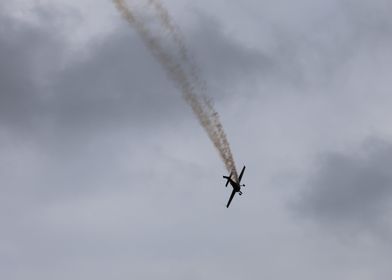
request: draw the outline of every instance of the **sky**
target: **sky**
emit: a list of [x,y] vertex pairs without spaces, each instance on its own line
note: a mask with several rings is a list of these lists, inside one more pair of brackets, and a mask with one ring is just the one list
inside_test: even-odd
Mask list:
[[[225,207],[231,190],[225,188],[223,177],[227,172],[214,147],[174,84],[148,50],[139,36],[123,19],[111,1],[94,0],[2,0],[0,5],[0,270],[3,278],[8,280],[31,279],[192,279],[333,279],[391,279],[392,237],[392,172],[392,127],[389,121],[392,116],[391,74],[392,60],[392,2],[387,0],[335,0],[263,1],[183,0],[162,1],[181,30],[188,48],[198,66],[224,126],[238,169],[245,165],[243,196],[234,198],[230,208]],[[130,0],[147,22],[154,24],[157,19],[146,11],[145,1]]]

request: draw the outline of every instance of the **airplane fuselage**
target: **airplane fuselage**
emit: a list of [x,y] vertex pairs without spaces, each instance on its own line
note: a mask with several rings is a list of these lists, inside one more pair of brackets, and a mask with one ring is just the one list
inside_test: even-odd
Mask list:
[[234,190],[234,191],[239,192],[240,192],[241,188],[241,186],[237,183],[233,181],[230,180],[230,183]]
[[234,193],[235,192],[238,192],[241,196],[242,194],[241,189],[241,185],[235,181],[228,177],[223,177],[228,179],[230,183],[233,188]]

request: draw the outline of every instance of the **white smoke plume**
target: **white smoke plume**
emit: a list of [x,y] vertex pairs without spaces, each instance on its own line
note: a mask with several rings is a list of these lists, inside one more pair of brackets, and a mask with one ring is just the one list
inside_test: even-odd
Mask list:
[[[159,0],[146,0],[146,2],[161,26],[167,34],[169,38],[176,46],[176,51],[179,55],[180,61],[171,55],[169,51],[165,49],[162,39],[149,29],[141,16],[137,15],[136,10],[131,7],[125,0],[112,0],[122,15],[127,21],[137,32],[146,46],[162,66],[168,76],[180,90],[185,101],[191,106],[192,110],[207,133],[214,145],[223,161],[228,172],[232,172],[234,179],[238,180],[237,171],[228,140],[221,123],[218,114],[214,108],[211,99],[206,96],[206,84],[201,78],[200,71],[187,49],[180,31],[171,18],[167,10]],[[185,64],[189,70],[189,75],[184,66]]]

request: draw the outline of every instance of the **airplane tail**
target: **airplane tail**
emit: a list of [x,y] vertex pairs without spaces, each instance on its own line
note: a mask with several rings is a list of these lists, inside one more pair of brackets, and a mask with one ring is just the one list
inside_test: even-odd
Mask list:
[[227,179],[227,181],[225,185],[227,187],[229,183],[229,181],[230,177],[231,179],[232,173],[231,171],[230,176],[223,176],[223,178]]

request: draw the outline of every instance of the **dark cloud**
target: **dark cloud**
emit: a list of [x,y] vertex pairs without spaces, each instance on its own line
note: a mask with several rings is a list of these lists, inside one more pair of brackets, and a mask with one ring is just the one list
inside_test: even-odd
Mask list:
[[[48,119],[60,126],[74,125],[76,127],[97,124],[101,125],[106,122],[132,121],[137,117],[139,122],[144,116],[155,116],[156,120],[159,113],[170,112],[169,107],[179,107],[178,96],[168,93],[173,90],[162,76],[155,64],[144,50],[143,46],[130,36],[116,34],[104,42],[93,43],[87,57],[72,58],[71,62],[64,61],[69,50],[66,39],[57,35],[56,30],[41,25],[31,27],[26,24],[19,23],[17,28],[2,29],[0,54],[3,62],[1,72],[1,120],[4,125],[26,125],[33,122]],[[12,19],[3,20],[8,27],[14,24]],[[166,108],[163,112],[158,108]]]
[[[0,29],[0,58],[2,62],[0,70],[0,121],[2,125],[12,125],[28,123],[33,115],[40,110],[40,100],[42,97],[38,83],[35,78],[40,70],[40,66],[33,64],[37,57],[42,51],[50,58],[55,50],[60,46],[59,42],[45,30],[38,29],[24,24],[20,24],[9,19],[1,17],[1,25],[9,27]],[[40,61],[41,65],[46,63],[46,61]]]
[[[2,28],[0,56],[5,63],[1,65],[1,120],[3,125],[19,127],[25,129],[32,126],[41,127],[49,122],[58,128],[71,129],[75,131],[98,128],[103,126],[110,127],[126,125],[140,126],[146,124],[153,125],[163,121],[174,121],[179,115],[191,117],[191,112],[172,83],[167,78],[157,62],[151,56],[133,30],[123,23],[120,28],[107,37],[96,39],[89,43],[82,53],[74,53],[70,58],[70,46],[64,33],[59,31],[59,19],[55,16],[47,16],[48,11],[36,8],[36,15],[40,20],[40,24],[33,26],[2,17],[3,25],[16,28]],[[258,59],[264,59],[257,52],[244,48],[222,34],[218,24],[212,20],[204,21],[202,17],[198,26],[189,36],[196,49],[200,49],[202,54],[201,67],[212,84],[226,84],[241,80],[243,76],[257,71],[260,66]],[[220,95],[219,91],[209,92],[214,98]],[[80,19],[75,16],[75,27]]]
[[304,215],[312,218],[316,221],[324,224],[346,228],[353,227],[357,229],[368,231],[378,230],[378,226],[383,224],[390,213],[390,207],[389,206],[392,202],[392,173],[389,171],[392,163],[392,144],[377,140],[370,140],[356,153],[325,153],[320,161],[315,173],[309,182],[307,190],[303,192],[300,200],[298,204],[298,208]]
[[[77,131],[102,127],[113,127],[131,123],[135,126],[142,124],[152,125],[160,121],[173,122],[179,115],[191,117],[191,113],[173,85],[165,76],[163,71],[146,50],[132,29],[123,23],[117,31],[105,38],[96,39],[88,44],[83,53],[77,53],[69,60],[69,45],[65,34],[61,30],[62,19],[73,20],[75,28],[81,21],[79,14],[72,12],[66,13],[36,8],[36,15],[40,20],[40,24],[33,26],[2,16],[2,25],[9,27],[0,29],[1,35],[0,55],[2,60],[1,73],[0,120],[3,126],[14,126],[23,128],[42,127],[50,121],[56,127],[62,127]],[[342,64],[353,55],[352,50],[364,44],[377,44],[377,38],[387,37],[391,22],[385,17],[377,17],[372,12],[370,17],[365,17],[365,5],[354,5],[348,2],[339,10],[334,10],[336,16],[322,19],[309,28],[308,34],[284,24],[284,19],[278,27],[270,25],[274,32],[275,48],[263,52],[241,45],[227,34],[219,22],[201,12],[197,12],[199,20],[197,26],[185,33],[191,52],[196,52],[196,59],[210,87],[210,95],[216,99],[233,93],[228,89],[236,87],[240,84],[257,86],[261,81],[269,84],[277,82],[276,86],[287,85],[300,85],[305,86],[322,81],[330,81],[339,71]]]
[[220,97],[225,95],[224,89],[237,86],[240,84],[252,82],[256,84],[255,80],[260,81],[260,79],[267,81],[276,71],[276,63],[275,58],[270,56],[255,48],[248,47],[245,45],[240,45],[235,38],[231,37],[225,30],[221,23],[215,19],[201,12],[197,12],[200,23],[192,31],[187,34],[189,45],[196,55],[197,59],[202,67],[202,76],[206,79],[210,87],[212,96]]

